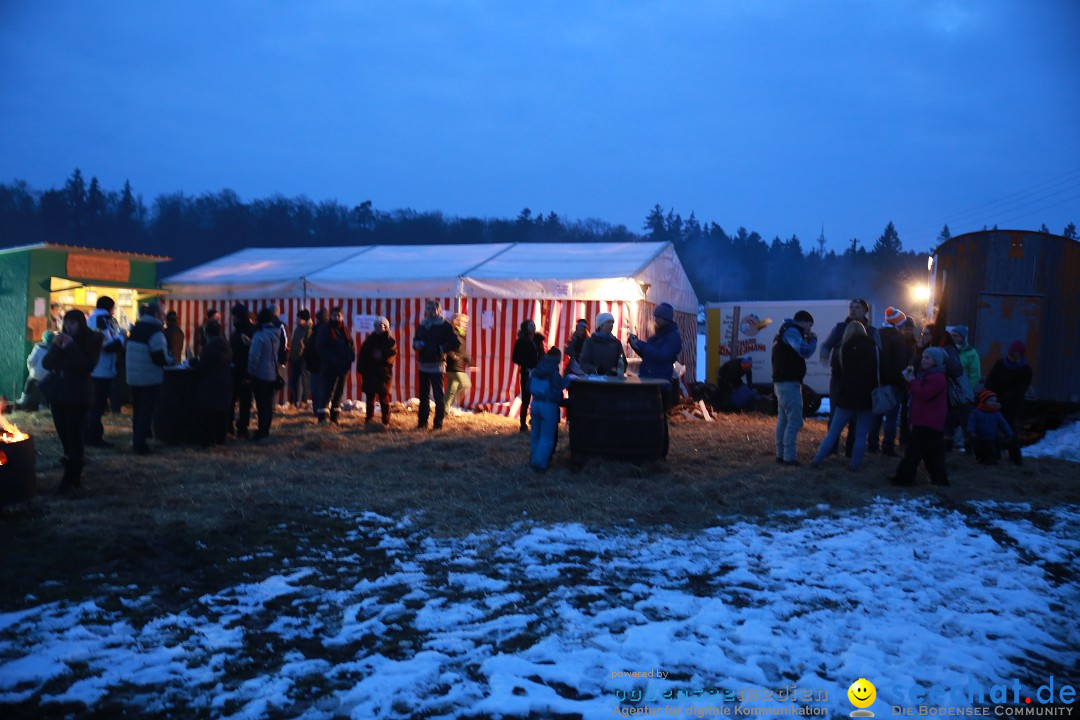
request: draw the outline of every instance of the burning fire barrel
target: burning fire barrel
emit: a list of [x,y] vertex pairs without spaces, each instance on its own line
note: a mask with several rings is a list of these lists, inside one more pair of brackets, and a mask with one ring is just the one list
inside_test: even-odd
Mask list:
[[4,430],[0,447],[0,504],[10,504],[30,500],[36,492],[36,467],[34,443],[32,437],[16,430],[13,434]]

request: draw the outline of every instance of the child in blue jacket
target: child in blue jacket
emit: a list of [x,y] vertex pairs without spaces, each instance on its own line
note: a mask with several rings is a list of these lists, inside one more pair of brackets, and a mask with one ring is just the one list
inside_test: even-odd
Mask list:
[[551,347],[530,374],[530,388],[532,396],[530,411],[532,420],[531,429],[531,453],[530,464],[533,469],[542,472],[547,470],[557,441],[563,392],[570,380],[560,375],[561,351],[556,347]]
[[978,395],[978,404],[969,417],[967,428],[968,434],[973,436],[975,458],[981,464],[997,464],[1002,447],[1001,438],[1011,441],[1013,436],[1012,429],[1001,412],[1001,405],[997,395],[993,391],[985,390]]

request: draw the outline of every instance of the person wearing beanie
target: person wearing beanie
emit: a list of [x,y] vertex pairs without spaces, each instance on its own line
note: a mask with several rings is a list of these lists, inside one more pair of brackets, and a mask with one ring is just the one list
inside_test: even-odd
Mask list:
[[885,323],[882,327],[897,327],[907,319],[906,314],[901,310],[892,306],[886,307],[885,316]]
[[979,395],[977,405],[968,418],[967,433],[971,438],[976,460],[981,464],[998,464],[1002,445],[1002,439],[1011,444],[1014,433],[1000,411],[1001,405],[995,392],[984,389]]
[[634,334],[629,334],[628,345],[643,358],[639,371],[639,377],[664,380],[672,383],[672,387],[664,394],[665,408],[670,409],[674,405],[677,398],[678,382],[673,366],[682,350],[682,342],[678,327],[674,320],[674,310],[670,303],[662,302],[654,309],[653,334],[647,341],[642,341]]
[[379,317],[375,320],[373,330],[362,343],[358,353],[357,368],[361,375],[362,389],[366,402],[365,426],[373,423],[375,402],[379,401],[382,423],[385,427],[390,425],[391,396],[394,364],[397,355],[396,340],[389,332],[390,324],[386,317]]
[[904,455],[890,481],[893,485],[912,486],[919,463],[923,462],[933,485],[949,485],[945,463],[944,430],[948,406],[948,397],[945,372],[946,351],[939,347],[928,347],[922,352],[918,374],[910,365],[904,372],[911,401],[911,430]]
[[305,349],[312,335],[311,315],[309,309],[305,308],[299,311],[296,316],[296,321],[289,344],[288,357],[288,402],[293,405],[299,410],[310,397],[310,374],[307,369],[304,359]]
[[802,384],[807,370],[806,361],[816,352],[817,336],[812,331],[814,319],[808,311],[800,310],[790,319],[785,320],[774,338],[771,356],[774,393],[777,399],[777,422],[775,436],[777,463],[796,466],[800,464],[797,458],[797,435],[803,424],[803,401]]
[[135,454],[145,454],[150,452],[147,441],[151,434],[152,418],[160,388],[164,380],[164,367],[175,364],[176,360],[169,351],[163,328],[165,317],[164,311],[158,303],[153,302],[146,305],[143,312],[133,327],[127,344],[126,359],[126,380],[131,390],[132,408],[132,447]]
[[976,391],[982,383],[981,372],[981,362],[978,352],[969,342],[969,333],[967,325],[956,325],[951,329],[950,334],[957,348],[961,364],[971,386]]
[[118,371],[118,355],[123,349],[125,338],[114,316],[115,302],[109,296],[100,296],[97,301],[96,308],[87,320],[88,328],[100,336],[101,345],[98,359],[91,376],[94,389],[93,400],[88,414],[85,443],[93,447],[112,447],[114,444],[104,439],[104,427],[102,421]]
[[532,396],[531,410],[530,465],[535,471],[542,472],[547,470],[558,439],[558,426],[560,419],[560,407],[563,403],[563,392],[570,381],[559,373],[561,351],[556,347],[551,347],[540,359],[530,375],[530,388]]
[[[897,457],[895,445],[898,430],[906,419],[907,405],[907,385],[901,373],[908,364],[913,352],[913,342],[909,344],[908,337],[911,333],[905,333],[903,327],[913,328],[914,324],[906,314],[898,308],[891,306],[885,310],[885,321],[879,330],[880,344],[880,377],[882,385],[889,385],[898,401],[892,412],[872,417],[867,442],[867,452],[874,453],[880,452],[886,457]],[[906,430],[900,430],[901,442],[906,441]]]
[[613,335],[614,321],[614,315],[605,312],[598,315],[595,322],[596,331],[584,341],[580,357],[580,366],[586,374],[612,376],[617,374],[620,357],[625,365],[625,355],[621,341]]
[[997,394],[1001,407],[1001,412],[1013,431],[1013,441],[1009,446],[1011,462],[1018,465],[1022,464],[1018,435],[1018,426],[1022,404],[1033,379],[1033,372],[1026,360],[1026,346],[1021,340],[1015,340],[1010,344],[1007,355],[996,362],[986,377],[985,388]]

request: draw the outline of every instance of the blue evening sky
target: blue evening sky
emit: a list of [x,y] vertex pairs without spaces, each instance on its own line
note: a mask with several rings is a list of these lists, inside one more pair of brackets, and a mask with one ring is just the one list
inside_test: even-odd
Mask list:
[[870,247],[889,220],[894,221],[906,249],[926,250],[946,222],[954,234],[989,226],[1062,229],[1070,221],[1080,223],[1080,3],[1076,0],[633,0],[286,1],[3,0],[0,4],[0,183],[22,178],[39,190],[62,185],[76,165],[114,191],[128,179],[147,202],[165,191],[196,195],[231,187],[246,201],[279,193],[354,205],[370,198],[379,210],[410,208],[459,216],[514,218],[523,207],[572,219],[598,218],[637,231],[655,203],[733,232],[740,224],[769,238],[797,234],[807,248],[824,226],[830,247],[840,249],[854,236]]

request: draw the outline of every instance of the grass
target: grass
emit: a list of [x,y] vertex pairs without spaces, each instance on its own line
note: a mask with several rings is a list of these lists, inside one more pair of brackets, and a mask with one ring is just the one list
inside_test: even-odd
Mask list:
[[[594,460],[577,469],[570,464],[565,427],[551,470],[540,476],[527,467],[528,437],[517,432],[517,421],[485,414],[450,417],[440,432],[416,430],[415,414],[397,405],[390,429],[365,430],[360,416],[348,412],[339,426],[316,426],[308,413],[277,412],[269,443],[256,445],[241,440],[213,450],[156,445],[152,456],[134,456],[130,451],[130,415],[106,416],[106,435],[117,448],[89,451],[83,489],[67,497],[51,494],[60,481],[59,446],[48,414],[13,414],[10,419],[35,437],[40,492],[29,511],[23,505],[7,509],[0,520],[0,540],[6,552],[0,576],[0,609],[8,611],[54,599],[87,597],[103,587],[152,584],[160,590],[148,614],[184,604],[191,598],[280,566],[300,537],[317,544],[349,532],[349,521],[325,509],[370,510],[393,518],[407,516],[428,534],[457,536],[517,522],[576,523],[599,529],[630,526],[692,531],[737,519],[768,521],[783,510],[834,513],[863,506],[877,498],[932,492],[928,486],[901,490],[886,483],[898,461],[869,454],[860,472],[849,473],[844,462],[833,457],[820,472],[774,464],[773,418],[761,415],[720,415],[714,423],[674,417],[671,423],[671,449],[667,461],[639,464]],[[942,503],[961,509],[972,500],[1030,503],[1035,508],[1080,501],[1073,464],[1049,459],[1028,459],[1023,467],[980,467],[963,454],[949,457],[950,487],[933,491]],[[824,421],[810,420],[800,435],[799,457],[808,460],[825,434]]]

